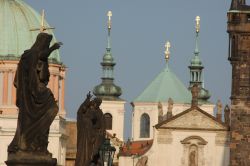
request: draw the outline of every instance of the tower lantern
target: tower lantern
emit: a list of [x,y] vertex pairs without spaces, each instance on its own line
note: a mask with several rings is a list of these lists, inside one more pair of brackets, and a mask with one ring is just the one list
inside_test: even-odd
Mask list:
[[200,28],[200,16],[196,16],[195,21],[196,21],[195,28],[195,34],[196,32],[195,39],[195,49],[193,58],[191,59],[191,63],[189,67],[190,71],[190,79],[189,90],[191,90],[194,85],[196,85],[200,88],[199,97],[198,96],[199,102],[201,102],[206,103],[210,97],[209,91],[204,88],[203,71],[204,67],[202,64],[202,62],[199,55],[200,52],[199,51],[198,43]]

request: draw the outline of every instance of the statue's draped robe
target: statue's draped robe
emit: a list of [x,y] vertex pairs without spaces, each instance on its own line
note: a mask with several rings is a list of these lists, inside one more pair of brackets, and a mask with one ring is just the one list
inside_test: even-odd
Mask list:
[[78,110],[77,115],[77,150],[75,166],[101,166],[103,165],[101,161],[100,162],[99,149],[100,147],[103,142],[104,138],[104,133],[105,129],[103,115],[102,111],[98,108],[93,107],[94,102],[89,100],[90,99],[86,99],[83,104],[82,104]]
[[75,166],[89,166],[90,164],[91,159],[93,142],[92,135],[92,124],[91,119],[92,115],[90,111],[89,109],[88,111],[88,105],[90,105],[90,101],[85,100],[85,101],[80,107],[78,110],[77,115],[77,153]]
[[58,112],[58,107],[55,100],[53,95],[50,89],[46,87],[49,80],[48,59],[49,54],[52,52],[49,47],[52,36],[44,33],[40,33],[37,38],[37,40],[30,50],[26,50],[21,57],[15,76],[14,85],[17,89],[16,104],[19,109],[18,117],[18,121],[17,128],[15,136],[8,149],[9,152],[15,152],[19,150],[28,151],[34,151],[47,152],[48,139],[49,129],[51,124],[56,116]]

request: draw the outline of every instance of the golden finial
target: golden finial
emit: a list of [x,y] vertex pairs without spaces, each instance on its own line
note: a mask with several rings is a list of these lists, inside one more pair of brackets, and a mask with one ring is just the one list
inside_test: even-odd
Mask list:
[[108,11],[107,15],[108,17],[108,29],[111,29],[111,23],[112,11]]
[[168,61],[170,57],[170,49],[171,45],[169,41],[167,41],[165,45],[165,50],[166,48],[165,53],[165,57],[166,61]]
[[200,16],[196,16],[196,20],[195,18],[196,22],[196,32],[199,33],[200,29]]
[[40,30],[38,31],[43,32],[49,29],[56,29],[52,27],[46,27],[45,24],[45,11],[43,8],[41,15],[41,23],[40,28],[36,28],[29,30],[32,31],[37,31]]

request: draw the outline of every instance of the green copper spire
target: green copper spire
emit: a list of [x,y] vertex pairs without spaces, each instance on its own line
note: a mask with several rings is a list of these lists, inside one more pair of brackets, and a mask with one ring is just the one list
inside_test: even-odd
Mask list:
[[194,57],[192,58],[191,62],[191,66],[198,66],[203,67],[202,64],[202,63],[199,56],[199,52],[198,41],[199,37],[200,25],[200,18],[198,15],[196,18],[196,28],[195,26],[196,30],[195,45]]
[[114,59],[111,52],[111,21],[112,13],[110,10],[107,15],[108,17],[108,35],[107,46],[105,54],[104,53],[102,64],[101,62],[103,72],[102,81],[102,83],[94,88],[93,92],[96,96],[101,98],[104,100],[122,100],[118,97],[122,94],[122,91],[120,87],[115,85],[114,82],[114,67],[116,64],[114,61]]
[[209,91],[205,89],[204,88],[203,75],[202,71],[204,67],[202,64],[202,62],[199,56],[199,50],[198,43],[200,28],[200,18],[198,15],[196,18],[196,27],[195,25],[196,30],[195,45],[195,49],[193,58],[191,60],[191,65],[189,66],[190,72],[190,82],[189,89],[190,91],[194,84],[196,84],[201,88],[199,96],[199,102],[208,102],[208,100],[210,97]]

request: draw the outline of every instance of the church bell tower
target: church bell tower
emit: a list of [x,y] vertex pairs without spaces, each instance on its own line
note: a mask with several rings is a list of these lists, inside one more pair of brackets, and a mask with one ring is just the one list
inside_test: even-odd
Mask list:
[[231,113],[230,136],[230,166],[246,166],[250,165],[250,6],[246,5],[245,0],[232,0],[231,6],[228,12],[228,27],[227,31],[229,35],[229,56],[228,58],[232,66],[232,80],[231,103]]

